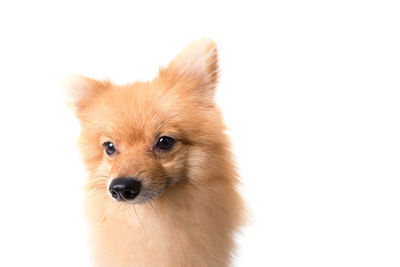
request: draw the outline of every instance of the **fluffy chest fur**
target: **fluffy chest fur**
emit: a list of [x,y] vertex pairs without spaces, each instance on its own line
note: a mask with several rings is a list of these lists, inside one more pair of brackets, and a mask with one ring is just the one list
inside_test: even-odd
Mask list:
[[91,238],[94,245],[94,258],[95,266],[228,266],[231,261],[231,253],[234,246],[234,238],[233,233],[240,222],[240,215],[237,211],[241,204],[240,199],[235,190],[228,186],[215,183],[212,191],[205,188],[192,189],[188,186],[183,186],[167,192],[163,197],[152,203],[128,207],[121,213],[106,199],[99,203],[99,199],[94,200],[91,192],[87,191],[87,208],[92,228]]

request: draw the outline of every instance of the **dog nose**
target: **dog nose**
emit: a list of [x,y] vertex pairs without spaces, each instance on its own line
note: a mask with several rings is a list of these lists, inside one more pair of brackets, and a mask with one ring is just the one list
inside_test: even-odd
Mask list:
[[141,188],[142,184],[141,183],[138,179],[130,177],[120,177],[113,179],[109,187],[109,190],[113,198],[115,198],[117,201],[132,200],[140,193]]

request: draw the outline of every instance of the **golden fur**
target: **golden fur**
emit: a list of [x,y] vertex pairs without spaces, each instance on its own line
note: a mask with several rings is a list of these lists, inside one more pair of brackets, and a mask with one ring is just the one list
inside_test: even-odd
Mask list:
[[[68,86],[69,102],[81,124],[81,135],[79,143],[84,162],[89,174],[85,189],[85,204],[87,216],[90,223],[94,265],[111,267],[148,266],[227,266],[231,263],[234,246],[234,234],[243,221],[244,210],[242,200],[237,191],[238,176],[233,163],[228,139],[224,132],[225,128],[219,111],[215,105],[213,98],[218,75],[217,49],[214,41],[203,39],[190,44],[166,67],[160,69],[159,76],[149,82],[139,82],[123,85],[116,85],[109,81],[102,82],[80,76],[74,78]],[[116,202],[109,196],[108,187],[111,180],[120,176],[140,176],[144,187],[154,194],[150,200],[137,204]],[[173,136],[177,141],[172,150],[163,154],[153,149],[156,138],[162,135]],[[102,145],[106,141],[112,141],[117,149],[116,155],[111,157],[105,154]]]

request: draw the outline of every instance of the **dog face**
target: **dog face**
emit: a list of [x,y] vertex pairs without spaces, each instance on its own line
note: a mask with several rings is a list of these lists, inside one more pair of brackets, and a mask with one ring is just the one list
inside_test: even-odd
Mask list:
[[159,76],[148,82],[140,82],[124,85],[116,85],[107,80],[102,82],[80,76],[72,78],[68,84],[69,102],[80,122],[82,131],[79,144],[85,164],[90,174],[89,183],[92,189],[108,195],[111,199],[131,203],[142,203],[160,196],[167,190],[179,184],[190,182],[195,183],[200,181],[206,172],[217,174],[223,170],[223,166],[216,166],[217,158],[226,147],[225,135],[221,134],[224,128],[220,114],[214,105],[213,97],[218,74],[216,44],[209,40],[200,40],[193,43],[185,49],[166,67],[160,69]]

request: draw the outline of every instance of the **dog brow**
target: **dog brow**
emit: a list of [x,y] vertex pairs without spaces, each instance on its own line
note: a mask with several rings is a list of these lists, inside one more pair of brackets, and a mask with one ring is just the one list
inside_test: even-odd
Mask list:
[[110,135],[104,128],[100,126],[95,123],[83,118],[82,119],[82,120],[90,124],[103,132],[105,135],[110,136]]

